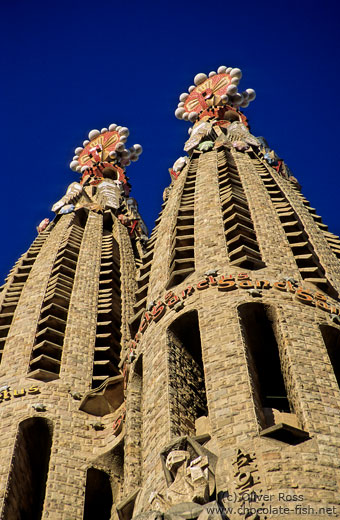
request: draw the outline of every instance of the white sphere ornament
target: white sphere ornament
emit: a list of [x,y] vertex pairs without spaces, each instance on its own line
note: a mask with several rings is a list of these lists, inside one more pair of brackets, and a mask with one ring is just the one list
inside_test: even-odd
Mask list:
[[226,72],[227,67],[225,66],[221,66],[217,69],[217,73],[220,74],[222,74]]
[[70,164],[70,166],[71,170],[76,171],[76,169],[79,165],[79,162],[77,160],[73,160]]
[[194,111],[193,111],[189,113],[188,118],[189,121],[192,122],[196,121],[196,120],[198,117],[198,113]]
[[229,74],[230,74],[230,73],[232,69],[232,67],[229,67],[226,69],[226,73]]
[[101,134],[102,134],[108,131],[108,129],[106,128],[102,128],[101,130]]
[[183,120],[188,121],[189,112],[184,112],[183,116],[182,117]]
[[227,88],[227,93],[228,95],[232,95],[236,94],[237,90],[237,86],[233,84],[230,84]]
[[138,155],[134,153],[133,152],[130,156],[130,160],[133,162],[136,162],[138,159]]
[[114,151],[110,151],[109,153],[109,157],[113,159],[117,157],[117,153]]
[[198,73],[194,78],[194,82],[196,86],[200,85],[202,83],[207,79],[207,75],[203,73]]
[[128,158],[122,158],[121,162],[120,160],[121,164],[121,165],[125,166],[129,166],[131,163],[130,159]]
[[221,100],[223,104],[226,104],[228,101],[228,96],[225,94],[221,96]]
[[120,140],[122,143],[126,143],[126,142],[128,138],[126,135],[121,135]]
[[119,131],[120,135],[124,135],[124,136],[128,137],[130,133],[128,128],[126,127],[121,127]]
[[116,146],[116,150],[117,152],[121,152],[125,149],[124,144],[125,143],[119,142],[118,143]]
[[89,168],[89,167],[85,165],[86,166],[81,167],[81,173],[82,173]]
[[189,85],[188,92],[190,93],[196,88],[195,85],[191,85],[190,87]]
[[242,77],[242,71],[238,68],[233,68],[230,73],[231,77],[238,77],[240,80]]
[[186,100],[189,94],[187,93],[182,93],[179,97],[180,101],[183,102]]
[[76,172],[81,173],[81,168],[82,168],[79,164],[76,169]]
[[73,161],[76,161],[79,157],[80,156],[77,155],[73,156]]
[[238,85],[240,80],[238,77],[232,77],[231,82],[233,84]]
[[84,140],[83,143],[84,148],[86,145],[87,147],[87,143],[88,145],[90,141],[88,140]]
[[254,89],[249,88],[245,90],[248,94],[248,99],[249,101],[253,101],[256,97],[256,93]]
[[214,76],[215,74],[216,76],[216,72],[215,71],[211,71],[208,76],[209,76],[209,78]]
[[179,119],[182,119],[184,112],[185,114],[185,109],[182,107],[180,107],[175,110],[175,117]]
[[177,106],[179,107],[177,108],[184,107],[184,102],[180,101],[182,102],[179,102]]
[[135,151],[136,154],[139,155],[143,152],[143,149],[141,145],[139,144],[135,144],[133,147]]
[[81,147],[77,147],[74,152],[77,156],[78,155],[83,151],[83,148]]
[[233,97],[232,99],[232,103],[235,105],[240,105],[242,103],[243,99],[242,95],[240,93],[236,93]]
[[117,125],[115,124],[111,124],[109,127],[109,131],[111,131],[111,132],[116,130]]
[[95,129],[94,129],[90,131],[88,135],[90,141],[100,135],[100,134],[99,130]]
[[245,108],[249,106],[249,101],[247,100],[243,100],[241,104],[239,105],[243,108]]

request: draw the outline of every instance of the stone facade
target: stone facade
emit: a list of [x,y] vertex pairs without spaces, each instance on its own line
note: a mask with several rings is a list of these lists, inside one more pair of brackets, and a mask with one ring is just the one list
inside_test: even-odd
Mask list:
[[[128,206],[115,187],[115,203],[105,201],[105,192],[88,186],[77,192],[74,210],[56,217],[17,262],[5,282],[0,297],[1,362],[0,367],[1,424],[0,505],[3,520],[27,518],[140,520],[301,518],[337,518],[340,513],[340,355],[340,267],[336,240],[302,196],[297,180],[267,162],[256,139],[247,130],[240,115],[243,139],[253,144],[241,148],[236,124],[211,118],[211,129],[190,152],[184,168],[174,175],[154,230],[147,243],[127,225]],[[241,114],[234,109],[233,121]]]

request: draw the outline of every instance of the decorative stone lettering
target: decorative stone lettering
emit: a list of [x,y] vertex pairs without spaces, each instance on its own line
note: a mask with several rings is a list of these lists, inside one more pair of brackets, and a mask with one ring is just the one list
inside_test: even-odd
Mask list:
[[145,312],[136,335],[129,345],[132,348],[136,348],[139,341],[149,325],[153,322],[157,322],[164,316],[168,309],[173,309],[177,312],[181,310],[185,304],[185,300],[197,291],[202,291],[216,286],[218,291],[227,292],[239,289],[246,289],[251,296],[262,297],[262,290],[268,290],[273,289],[277,291],[294,294],[294,299],[299,302],[307,305],[312,306],[336,316],[340,316],[340,308],[329,302],[323,294],[319,292],[313,293],[300,286],[291,277],[287,277],[281,280],[273,282],[266,280],[251,279],[247,273],[239,273],[236,275],[226,274],[222,275],[212,274],[210,271],[206,273],[206,278],[193,285],[188,285],[178,296],[172,291],[168,291],[163,298],[163,300],[156,303]]
[[26,390],[25,388],[15,389],[11,390],[10,386],[0,392],[0,403],[4,401],[8,401],[14,398],[24,397],[26,395],[32,395],[39,394],[40,392],[40,388],[35,386],[32,386]]

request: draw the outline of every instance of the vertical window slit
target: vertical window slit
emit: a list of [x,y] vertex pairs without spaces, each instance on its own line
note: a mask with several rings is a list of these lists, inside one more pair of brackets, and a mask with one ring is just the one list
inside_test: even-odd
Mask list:
[[263,427],[273,424],[273,409],[279,412],[290,413],[290,406],[281,369],[281,365],[277,341],[272,326],[272,320],[269,309],[261,304],[252,303],[242,305],[238,308],[241,323],[241,327],[245,340],[247,351],[248,363],[254,390],[255,404],[258,409],[261,422]]
[[87,472],[84,511],[83,520],[110,520],[113,500],[111,485],[109,476],[103,471],[93,468],[89,468]]
[[54,226],[49,225],[47,229],[38,235],[28,250],[18,261],[7,278],[9,278],[12,273],[14,276],[7,286],[5,284],[4,291],[4,296],[0,311],[0,363],[1,363],[6,341],[8,336],[16,308],[18,304],[22,291],[38,255],[42,247]]
[[313,283],[324,291],[333,298],[337,298],[337,293],[325,276],[325,271],[320,262],[317,256],[301,221],[288,200],[265,165],[259,159],[254,160],[255,167],[262,180],[265,187],[271,199],[293,253],[299,271],[303,280]]
[[172,422],[172,435],[195,435],[196,432],[195,421],[201,417],[208,415],[207,400],[206,393],[199,324],[197,311],[192,311],[182,315],[173,322],[168,329],[168,333],[170,385],[170,406]]
[[169,271],[169,280],[166,288],[170,288],[180,283],[195,270],[194,245],[194,204],[196,177],[199,157],[194,154],[190,161],[181,197],[180,206],[178,212],[176,221],[173,229]]
[[45,295],[38,324],[35,342],[30,362],[29,373],[31,378],[46,381],[51,381],[59,377],[67,317],[77,265],[78,257],[87,216],[87,212],[77,211],[74,221],[68,229],[55,260]]
[[231,265],[236,265],[248,269],[260,269],[265,265],[262,259],[248,205],[236,164],[231,153],[225,150],[220,150],[217,155],[219,190],[226,243]]
[[327,351],[339,388],[340,390],[340,331],[338,328],[326,325],[321,325],[320,328]]
[[92,381],[92,389],[99,386],[109,377],[117,376],[120,372],[118,366],[120,361],[121,341],[121,293],[120,270],[120,255],[119,246],[112,234],[112,218],[111,225],[103,231],[99,283],[97,325],[94,352],[93,374]]
[[40,418],[29,418],[19,424],[15,447],[9,479],[7,495],[4,508],[4,518],[9,519],[22,519],[37,520],[41,519],[45,494],[52,440],[52,428],[50,422]]

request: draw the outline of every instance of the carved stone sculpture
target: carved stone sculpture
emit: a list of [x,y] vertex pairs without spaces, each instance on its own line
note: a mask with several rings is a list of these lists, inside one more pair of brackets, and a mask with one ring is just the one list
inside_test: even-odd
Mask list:
[[181,437],[173,442],[162,451],[161,456],[168,487],[166,494],[167,501],[172,505],[188,502],[192,502],[202,504],[209,502],[209,498],[215,489],[215,469],[217,457],[208,450],[189,437]]

